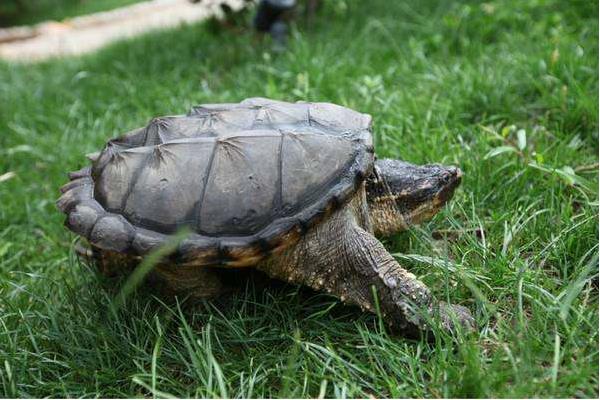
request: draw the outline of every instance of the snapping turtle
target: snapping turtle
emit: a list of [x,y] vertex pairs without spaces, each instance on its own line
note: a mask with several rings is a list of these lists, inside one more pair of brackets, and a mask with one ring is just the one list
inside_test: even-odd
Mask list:
[[224,290],[223,269],[254,267],[273,277],[329,292],[344,301],[372,311],[376,308],[376,294],[381,313],[399,328],[415,332],[428,326],[423,315],[438,316],[442,326],[450,330],[460,325],[470,328],[474,321],[466,308],[437,301],[426,286],[397,262],[374,235],[390,235],[431,217],[450,199],[461,178],[459,168],[436,165],[417,166],[398,160],[375,160],[371,130],[371,117],[344,107],[327,103],[290,103],[252,97],[239,103],[199,105],[186,115],[155,118],[148,125],[108,142],[101,152],[91,157],[93,165],[69,174],[71,181],[61,188],[62,194],[56,206],[67,215],[66,226],[89,241],[95,260],[104,272],[124,270],[167,241],[171,235],[184,226],[191,230],[175,252],[162,261],[151,273],[166,289],[199,297],[215,296]]

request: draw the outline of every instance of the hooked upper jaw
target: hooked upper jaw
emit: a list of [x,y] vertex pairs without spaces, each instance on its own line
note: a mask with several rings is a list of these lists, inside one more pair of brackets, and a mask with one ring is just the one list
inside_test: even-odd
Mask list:
[[458,167],[452,166],[440,166],[441,173],[438,178],[440,183],[438,183],[439,189],[438,193],[434,197],[434,201],[442,206],[450,200],[453,196],[455,190],[460,184],[462,177],[462,171]]

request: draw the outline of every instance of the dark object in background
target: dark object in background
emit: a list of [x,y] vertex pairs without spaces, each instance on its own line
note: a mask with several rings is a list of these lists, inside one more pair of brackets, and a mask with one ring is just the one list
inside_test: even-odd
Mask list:
[[254,26],[257,31],[261,32],[270,33],[274,43],[274,50],[279,51],[286,47],[288,28],[284,18],[286,13],[292,10],[296,4],[296,0],[261,0],[258,6],[256,15],[254,19]]
[[[252,21],[252,28],[256,31],[265,34],[269,34],[273,40],[273,50],[278,52],[284,50],[286,46],[289,30],[289,22],[299,16],[303,16],[305,20],[306,26],[310,29],[313,24],[317,10],[321,7],[321,0],[259,0],[256,9],[256,13]],[[250,7],[243,7],[237,10],[233,10],[229,4],[224,0],[220,0],[217,4],[222,11],[222,15],[210,18],[207,22],[210,31],[214,33],[219,33],[225,28],[229,31],[235,31],[240,32],[244,31],[247,26],[247,13],[254,8]],[[193,3],[202,3],[204,0],[188,0]],[[255,0],[243,0],[247,3],[255,3]]]
[[273,40],[273,49],[275,52],[279,52],[284,51],[287,43],[287,37],[288,29],[287,24],[283,21],[275,21],[272,25],[270,31],[271,36]]
[[285,12],[290,10],[295,6],[296,2],[295,0],[261,0],[258,7],[254,22],[254,26],[258,31],[265,32],[270,32],[272,25],[276,22],[280,21],[282,16]]

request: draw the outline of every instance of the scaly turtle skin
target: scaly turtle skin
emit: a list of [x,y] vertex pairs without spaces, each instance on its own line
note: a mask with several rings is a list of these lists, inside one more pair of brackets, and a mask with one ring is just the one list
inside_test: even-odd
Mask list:
[[197,297],[213,297],[226,289],[221,269],[254,267],[273,277],[332,293],[344,301],[371,311],[375,309],[374,287],[383,314],[396,326],[412,332],[428,328],[423,315],[439,316],[443,328],[454,329],[457,322],[464,327],[473,327],[473,319],[464,307],[438,302],[424,284],[398,264],[373,235],[388,236],[430,218],[451,198],[460,181],[460,170],[438,165],[417,166],[397,160],[374,160],[370,116],[330,103],[289,103],[253,97],[234,104],[208,104],[195,107],[187,115],[156,118],[147,126],[110,141],[98,155],[92,157],[92,166],[72,173],[56,205],[67,215],[66,226],[89,241],[98,266],[106,273],[131,270],[149,252],[164,244],[172,234],[185,226],[192,231],[175,253],[156,267],[151,277],[169,292],[190,294]]

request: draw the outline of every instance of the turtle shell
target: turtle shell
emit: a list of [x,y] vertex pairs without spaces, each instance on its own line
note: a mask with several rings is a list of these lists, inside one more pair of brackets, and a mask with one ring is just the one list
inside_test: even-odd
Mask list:
[[71,181],[61,188],[63,194],[56,204],[67,216],[66,226],[98,248],[142,256],[166,241],[171,234],[186,226],[192,232],[181,244],[177,253],[178,263],[252,265],[270,252],[287,247],[332,211],[350,199],[372,167],[373,153],[370,116],[341,106],[327,103],[290,103],[259,98],[251,98],[235,104],[206,104],[195,107],[186,115],[155,118],[145,127],[108,142],[100,154],[93,158],[92,166],[70,174]]

